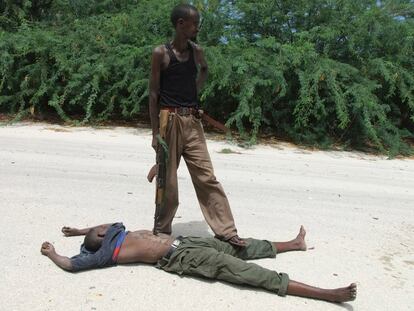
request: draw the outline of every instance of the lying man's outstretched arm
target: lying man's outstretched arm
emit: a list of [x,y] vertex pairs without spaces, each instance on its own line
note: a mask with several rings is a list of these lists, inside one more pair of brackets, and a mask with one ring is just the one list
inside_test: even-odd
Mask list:
[[51,243],[45,241],[42,245],[41,249],[41,253],[46,256],[50,259],[58,266],[63,269],[67,271],[73,271],[72,263],[71,262],[70,258],[57,254],[54,247]]
[[79,236],[88,234],[89,231],[95,228],[101,228],[105,230],[110,226],[113,224],[111,223],[109,224],[103,224],[98,226],[81,229],[65,226],[61,228],[62,233],[67,237],[74,236]]

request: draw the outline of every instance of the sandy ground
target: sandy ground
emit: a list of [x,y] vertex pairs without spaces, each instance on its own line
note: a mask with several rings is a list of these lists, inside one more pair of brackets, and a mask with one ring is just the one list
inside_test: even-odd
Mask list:
[[[291,297],[282,298],[265,291],[169,274],[148,265],[131,265],[74,274],[62,271],[40,253],[40,245],[45,240],[52,242],[60,254],[75,255],[81,242],[81,237],[64,238],[59,230],[64,225],[81,227],[122,220],[129,229],[152,229],[154,186],[146,181],[146,175],[155,155],[150,147],[150,131],[130,128],[74,128],[43,124],[22,124],[0,127],[0,203],[2,235],[0,240],[1,254],[0,310],[271,310],[413,310],[414,290],[414,160],[392,160],[358,153],[340,152],[311,152],[282,144],[274,146],[259,146],[246,150],[225,142],[207,141],[217,176],[229,197],[240,235],[275,240],[287,240],[295,236],[301,224],[306,226],[309,251],[283,254],[274,259],[264,259],[256,262],[262,266],[288,273],[292,279],[323,287],[338,287],[357,281],[359,292],[356,301],[344,304],[332,304],[314,300]],[[186,167],[183,161],[179,170],[180,204],[173,229],[175,234],[206,236],[211,234],[202,217]],[[220,153],[225,147],[240,153]]]

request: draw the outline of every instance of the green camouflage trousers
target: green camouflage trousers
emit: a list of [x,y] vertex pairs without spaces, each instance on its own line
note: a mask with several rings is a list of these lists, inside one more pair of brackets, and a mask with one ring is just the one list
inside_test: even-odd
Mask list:
[[185,237],[169,259],[162,258],[158,263],[158,267],[168,272],[172,272],[182,275],[190,275],[220,280],[236,284],[243,284],[263,288],[283,296],[286,294],[289,278],[287,274],[274,271],[264,268],[256,264],[243,261],[268,257],[275,258],[277,251],[271,242],[264,240],[246,239],[247,246],[243,248],[235,247],[228,243],[212,238]]

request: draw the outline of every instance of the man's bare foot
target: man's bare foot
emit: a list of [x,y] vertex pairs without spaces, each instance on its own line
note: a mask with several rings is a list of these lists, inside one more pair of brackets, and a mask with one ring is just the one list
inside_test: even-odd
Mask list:
[[302,283],[293,280],[289,280],[287,291],[287,294],[302,297],[318,299],[326,301],[338,303],[355,300],[357,292],[357,288],[355,283],[351,284],[347,287],[332,289],[327,289],[319,288]]
[[285,242],[272,242],[275,247],[277,251],[277,253],[282,253],[292,251],[305,251],[307,250],[307,246],[305,240],[306,232],[303,226],[301,226],[298,234],[296,238],[292,240]]
[[341,303],[339,302],[342,302],[351,301],[356,299],[357,291],[357,286],[354,282],[348,286],[343,288],[339,288],[330,290],[330,292],[327,298],[328,301]]
[[247,245],[246,241],[238,236],[239,235],[236,235],[228,239],[226,239],[220,236],[216,235],[214,237],[219,240],[227,242],[234,246],[239,247],[246,247]]
[[292,241],[297,248],[297,250],[307,251],[307,246],[305,241],[306,231],[302,225],[300,228],[300,230],[296,238]]
[[228,242],[234,246],[241,247],[245,247],[247,242],[242,239],[237,235],[235,236],[234,236],[228,240],[226,241]]

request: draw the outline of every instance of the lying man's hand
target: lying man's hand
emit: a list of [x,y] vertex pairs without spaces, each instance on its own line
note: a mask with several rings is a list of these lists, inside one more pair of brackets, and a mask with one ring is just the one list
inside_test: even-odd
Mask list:
[[41,249],[41,253],[46,256],[49,256],[50,254],[55,252],[55,248],[54,247],[51,243],[47,242],[44,242],[42,245]]
[[63,234],[67,237],[80,235],[79,229],[74,228],[70,227],[64,226],[61,231],[62,231]]

